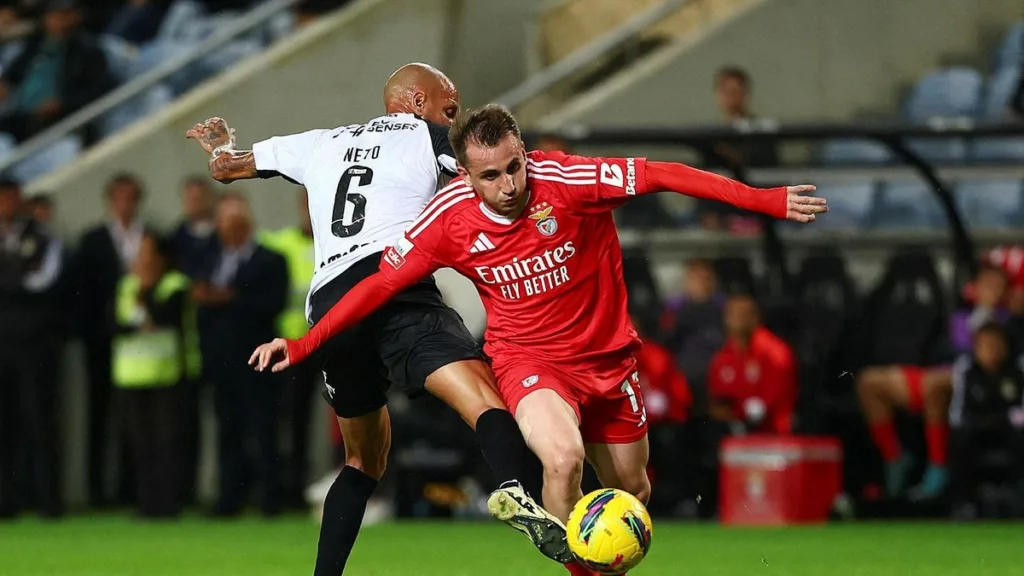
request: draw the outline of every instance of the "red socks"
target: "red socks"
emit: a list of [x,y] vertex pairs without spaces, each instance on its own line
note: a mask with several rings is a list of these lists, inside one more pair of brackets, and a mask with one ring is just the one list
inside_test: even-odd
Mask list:
[[948,427],[943,423],[926,423],[925,430],[925,436],[927,447],[927,453],[929,464],[938,467],[946,467],[947,461]]
[[575,562],[563,564],[572,576],[595,576],[595,574],[588,569],[579,564]]
[[880,452],[884,461],[888,463],[898,460],[901,455],[901,448],[894,425],[891,419],[887,419],[876,422],[870,426],[870,433],[873,440]]

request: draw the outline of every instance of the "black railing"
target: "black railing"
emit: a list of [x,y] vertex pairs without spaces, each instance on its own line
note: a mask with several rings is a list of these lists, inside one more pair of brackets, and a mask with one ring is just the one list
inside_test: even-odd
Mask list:
[[[654,127],[614,128],[571,126],[561,130],[525,135],[528,140],[543,135],[558,136],[574,147],[599,146],[679,146],[691,149],[728,170],[737,180],[748,182],[747,167],[736,163],[716,152],[716,145],[754,143],[777,144],[795,142],[822,143],[837,140],[864,140],[878,143],[886,147],[897,160],[911,167],[928,185],[937,198],[946,216],[955,249],[957,272],[962,277],[976,273],[978,265],[974,242],[963,221],[949,187],[938,177],[937,166],[929,162],[908,145],[909,141],[963,139],[968,141],[980,138],[1024,137],[1024,123],[979,125],[968,119],[941,119],[924,126],[888,125],[881,126],[812,124],[808,125],[776,125],[772,123],[754,122],[742,127],[724,126],[680,128]],[[772,220],[765,219],[764,249],[766,266],[784,279],[785,247]]]

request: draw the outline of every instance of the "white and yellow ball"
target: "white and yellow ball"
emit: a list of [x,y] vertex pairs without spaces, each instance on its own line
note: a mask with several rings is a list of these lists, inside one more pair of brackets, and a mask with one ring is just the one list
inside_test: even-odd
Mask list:
[[652,521],[644,505],[630,493],[614,489],[601,489],[588,494],[576,504],[570,515],[567,525],[567,536],[569,547],[583,565],[601,575],[620,575],[636,567],[646,555],[650,547],[652,535]]

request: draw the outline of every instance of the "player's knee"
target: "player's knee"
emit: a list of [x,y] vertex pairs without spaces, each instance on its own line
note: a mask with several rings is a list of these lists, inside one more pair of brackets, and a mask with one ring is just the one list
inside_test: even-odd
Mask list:
[[375,479],[380,480],[386,471],[387,461],[390,448],[390,434],[382,438],[369,441],[346,443],[346,465],[357,469]]
[[632,494],[643,503],[646,505],[650,499],[652,488],[650,481],[645,471],[644,472],[629,480],[628,485],[623,488],[627,491]]
[[556,482],[570,484],[577,482],[582,475],[585,453],[582,442],[571,439],[552,440],[540,456],[546,478]]

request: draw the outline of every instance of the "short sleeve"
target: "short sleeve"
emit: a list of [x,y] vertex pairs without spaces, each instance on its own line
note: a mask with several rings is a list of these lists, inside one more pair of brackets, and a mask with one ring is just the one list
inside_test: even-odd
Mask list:
[[331,131],[320,129],[292,135],[275,137],[253,144],[253,151],[256,167],[262,177],[282,176],[299,184],[305,184],[305,174],[314,152],[320,145],[323,140]]
[[559,152],[545,153],[531,153],[528,162],[531,178],[556,182],[570,204],[584,211],[602,212],[616,208],[635,195],[647,193],[648,189],[645,176],[646,158],[607,158],[570,155]]
[[427,124],[432,146],[433,155],[438,169],[441,173],[454,178],[457,174],[457,163],[456,156],[449,140],[449,128],[444,126],[427,122]]

